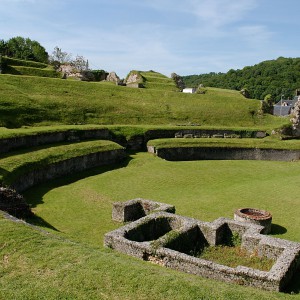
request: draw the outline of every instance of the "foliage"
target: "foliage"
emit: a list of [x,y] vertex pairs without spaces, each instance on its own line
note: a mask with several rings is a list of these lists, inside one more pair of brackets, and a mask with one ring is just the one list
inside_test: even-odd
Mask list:
[[227,246],[219,245],[212,247],[206,247],[199,257],[203,259],[209,260],[220,264],[235,268],[240,265],[243,266],[264,271],[269,271],[274,264],[274,260],[270,259],[266,257],[260,257],[256,254],[250,254],[245,250],[238,246]]
[[12,66],[22,66],[36,68],[41,68],[39,69],[47,68],[48,66],[47,64],[33,61],[24,60],[12,58],[6,57],[2,57],[2,60],[5,61],[6,64]]
[[55,63],[64,64],[70,63],[72,59],[72,55],[73,54],[62,51],[62,49],[57,46],[56,46],[53,51],[51,55],[49,57],[50,63],[53,64]]
[[95,81],[100,81],[105,80],[105,79],[108,74],[105,70],[91,70],[92,74],[94,75]]
[[18,36],[13,38],[12,38],[7,41],[6,46],[5,54],[9,57],[26,60],[30,60],[44,63],[48,63],[48,54],[43,46],[42,46],[36,41]]
[[19,66],[7,66],[5,70],[5,73],[7,73],[15,75],[25,75],[32,76],[47,77],[56,78],[60,77],[60,73],[57,72],[53,69],[46,69],[48,68],[43,69],[31,67]]
[[191,87],[195,87],[202,83],[207,86],[237,90],[241,90],[243,88],[247,88],[251,98],[263,100],[266,95],[271,94],[274,101],[279,101],[282,94],[286,98],[294,96],[294,91],[300,87],[300,58],[287,58],[279,57],[278,59],[274,60],[265,61],[253,66],[247,66],[240,70],[230,70],[226,73],[216,73],[212,72],[207,74],[194,75],[184,76],[183,79],[186,85]]

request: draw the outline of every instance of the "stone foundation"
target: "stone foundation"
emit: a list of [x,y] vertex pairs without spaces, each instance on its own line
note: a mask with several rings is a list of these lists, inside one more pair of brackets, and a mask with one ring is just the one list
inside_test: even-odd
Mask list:
[[291,161],[300,159],[300,150],[292,150],[270,149],[248,148],[216,147],[188,147],[166,148],[161,148],[157,149],[152,146],[148,146],[148,152],[156,154],[159,157],[167,160],[174,161],[204,160],[261,160],[284,161]]
[[[205,277],[273,291],[282,291],[289,281],[300,264],[299,256],[300,252],[300,243],[275,238],[261,234],[263,227],[258,225],[250,224],[223,218],[218,219],[212,222],[206,222],[165,212],[159,212],[150,214],[111,232],[107,233],[104,238],[104,245],[123,253],[170,268]],[[251,253],[255,253],[259,256],[274,259],[274,264],[269,272],[241,266],[234,268],[222,265],[193,256],[193,252],[201,252],[205,246],[223,245],[233,234],[238,234],[242,240],[241,247]]]
[[112,220],[122,222],[134,221],[151,213],[156,212],[162,211],[171,213],[175,213],[175,206],[139,198],[136,199],[130,200],[126,202],[117,202],[113,203],[112,216]]

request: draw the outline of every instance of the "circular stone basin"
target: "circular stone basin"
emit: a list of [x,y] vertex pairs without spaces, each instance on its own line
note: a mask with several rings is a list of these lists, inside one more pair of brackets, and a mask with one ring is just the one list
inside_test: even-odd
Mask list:
[[264,227],[263,233],[267,234],[271,232],[272,214],[267,211],[258,209],[250,208],[240,208],[242,209],[237,209],[234,214],[234,220],[249,223],[260,225]]

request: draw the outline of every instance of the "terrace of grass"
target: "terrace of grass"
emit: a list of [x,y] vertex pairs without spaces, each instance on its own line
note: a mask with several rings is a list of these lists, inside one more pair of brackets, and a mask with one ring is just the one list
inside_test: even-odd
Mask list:
[[250,148],[273,149],[296,150],[300,150],[300,140],[281,140],[277,138],[271,137],[261,139],[255,138],[256,139],[249,138],[245,138],[241,139],[237,138],[184,138],[162,139],[158,139],[149,141],[148,144],[149,146],[153,146],[157,149],[168,148],[195,147],[207,147],[214,148],[212,147],[235,148]]
[[[210,222],[221,216],[232,218],[234,210],[239,207],[258,207],[272,212],[274,225],[272,235],[300,242],[299,199],[295,195],[295,188],[300,181],[299,162],[227,161],[168,162],[146,153],[132,154],[126,165],[101,167],[42,184],[27,191],[25,196],[37,216],[29,221],[52,233],[44,234],[29,227],[0,218],[0,298],[9,299],[85,299],[291,299],[300,299],[299,271],[290,289],[295,295],[272,293],[250,288],[215,281],[170,270],[128,257],[103,247],[103,234],[121,226],[111,220],[111,209],[113,201],[121,201],[141,197],[175,205],[179,214]],[[257,115],[258,101],[245,99],[236,92],[211,89],[204,95],[190,95],[161,90],[157,88],[129,89],[108,83],[89,83],[66,80],[19,76],[0,75],[1,98],[0,103],[0,123],[7,126],[92,123],[101,124],[116,124],[111,127],[117,133],[130,136],[158,124],[163,127],[178,124],[200,124],[202,128],[245,128],[272,129],[287,123],[286,119]],[[0,164],[14,173],[20,165],[46,159],[39,151],[46,150],[42,147],[31,154],[16,152],[1,156]],[[35,128],[9,129],[2,128],[0,132],[3,137],[36,134],[49,128]],[[53,153],[64,156],[66,151],[59,152],[66,145],[56,145]],[[52,130],[60,130],[64,127],[75,128],[79,126],[48,127]],[[134,126],[119,126],[119,124],[133,124]]]
[[[213,88],[207,88],[207,93],[202,95],[188,94],[171,91],[166,86],[171,85],[170,79],[154,79],[146,74],[145,78],[150,86],[143,89],[137,89],[124,87],[105,82],[86,82],[29,76],[18,76],[2,74],[0,78],[1,95],[0,104],[0,126],[13,128],[28,125],[33,125],[94,124],[110,125],[114,124],[175,125],[197,124],[203,126],[226,127],[247,127],[265,129],[271,129],[279,127],[288,122],[286,118],[280,118],[269,115],[262,116],[257,114],[261,103],[256,100],[246,99],[237,91],[222,90]],[[155,87],[160,82],[167,82],[162,89]],[[151,80],[155,81],[151,87]]]
[[110,141],[97,140],[95,141],[91,141],[76,143],[72,143],[56,144],[24,149],[0,155],[0,183],[6,185],[12,184],[18,177],[27,173],[35,169],[39,169],[51,164],[66,160],[71,158],[104,151],[108,151],[123,148],[119,145]]
[[114,201],[124,201],[138,197],[174,204],[178,214],[206,221],[211,221],[221,216],[232,218],[236,208],[249,206],[269,210],[273,215],[273,228],[272,235],[291,240],[300,241],[299,230],[299,200],[295,195],[295,185],[300,179],[298,162],[236,161],[213,161],[169,162],[145,153],[132,154],[126,167],[102,167],[42,184],[29,190],[25,194],[27,200],[31,205],[36,217],[30,221],[41,226],[54,234],[57,238],[45,235],[23,226],[1,219],[0,244],[0,252],[3,258],[0,281],[1,285],[0,296],[6,299],[38,299],[42,293],[46,299],[56,299],[60,297],[79,299],[86,297],[93,299],[200,299],[300,299],[299,290],[299,272],[290,289],[294,295],[261,291],[257,289],[219,282],[170,270],[123,255],[103,247],[103,237],[105,233],[117,228],[122,225],[111,220],[111,208]]

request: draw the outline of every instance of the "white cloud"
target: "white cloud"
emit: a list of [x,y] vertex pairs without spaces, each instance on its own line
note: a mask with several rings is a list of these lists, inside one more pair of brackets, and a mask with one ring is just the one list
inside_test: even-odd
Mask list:
[[244,40],[249,46],[254,47],[262,47],[266,45],[270,42],[271,38],[274,34],[265,27],[266,26],[255,25],[253,26],[243,26],[238,29],[239,37],[240,35],[241,40]]
[[216,27],[236,22],[242,20],[248,12],[254,9],[257,5],[255,0],[203,0],[199,1],[195,0],[190,0],[191,12],[201,19],[203,22],[207,23],[211,26]]

